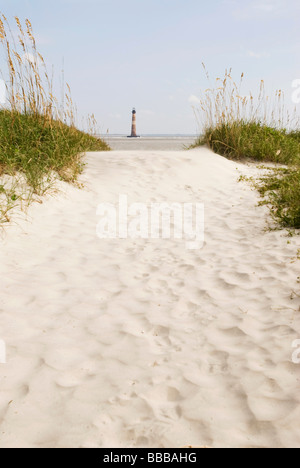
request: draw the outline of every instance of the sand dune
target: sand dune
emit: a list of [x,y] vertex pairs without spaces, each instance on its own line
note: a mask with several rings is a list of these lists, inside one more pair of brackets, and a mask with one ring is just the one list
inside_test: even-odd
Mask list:
[[[300,336],[300,298],[290,294],[298,289],[299,263],[292,261],[300,245],[298,237],[289,239],[283,231],[264,232],[269,215],[266,207],[257,207],[258,195],[248,185],[236,182],[240,174],[254,175],[258,169],[229,161],[202,148],[187,152],[133,151],[89,154],[87,167],[82,177],[86,187],[82,190],[60,183],[61,194],[30,207],[28,219],[8,228],[0,246],[0,338],[7,344],[7,364],[0,366],[0,447],[181,447],[187,445],[206,445],[214,447],[300,447],[300,366],[292,363],[292,342]],[[102,202],[116,203],[120,193],[127,194],[129,202],[204,202],[206,214],[205,245],[201,250],[188,250],[182,239],[99,239],[96,235],[97,205]]]

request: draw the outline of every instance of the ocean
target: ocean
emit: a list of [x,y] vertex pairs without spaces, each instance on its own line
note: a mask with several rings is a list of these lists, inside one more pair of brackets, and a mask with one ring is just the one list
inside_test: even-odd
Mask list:
[[125,135],[106,135],[102,137],[109,145],[113,150],[126,150],[130,151],[135,150],[151,150],[180,151],[185,149],[195,142],[197,135],[143,135],[139,138],[129,138]]

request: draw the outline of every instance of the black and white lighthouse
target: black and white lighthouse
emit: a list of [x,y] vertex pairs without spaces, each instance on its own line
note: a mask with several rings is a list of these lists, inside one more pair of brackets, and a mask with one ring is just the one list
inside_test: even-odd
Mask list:
[[132,113],[132,120],[131,135],[127,137],[130,138],[138,138],[139,136],[137,135],[136,128],[136,112],[135,108],[133,108]]

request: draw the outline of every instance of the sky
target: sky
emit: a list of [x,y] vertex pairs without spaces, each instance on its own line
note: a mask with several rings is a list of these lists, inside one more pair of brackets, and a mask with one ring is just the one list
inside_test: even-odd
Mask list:
[[139,134],[195,134],[200,130],[193,110],[200,92],[208,87],[202,65],[203,61],[212,78],[223,76],[225,69],[232,68],[236,78],[245,73],[245,94],[257,88],[261,79],[265,80],[267,92],[277,89],[284,89],[288,106],[292,104],[292,82],[300,78],[299,56],[300,52],[300,0],[65,0],[0,0],[0,10],[11,22],[16,14],[23,21],[27,18],[31,19],[39,50],[46,60],[49,69],[53,66],[55,78],[59,83],[63,67],[65,79],[71,86],[73,98],[77,105],[80,122],[83,116],[94,113],[102,134],[130,134],[132,106],[137,108],[137,129]]

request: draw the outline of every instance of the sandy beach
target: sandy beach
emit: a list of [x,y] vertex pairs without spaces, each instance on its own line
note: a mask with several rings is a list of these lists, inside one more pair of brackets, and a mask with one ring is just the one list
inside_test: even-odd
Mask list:
[[[244,182],[238,182],[239,175],[257,175],[258,168],[230,161],[204,148],[187,151],[136,150],[88,153],[86,169],[81,177],[82,189],[60,182],[59,193],[31,206],[26,219],[20,215],[7,227],[0,241],[0,339],[6,343],[7,363],[0,365],[0,447],[60,448],[65,447],[182,447],[188,445],[219,447],[300,447],[300,365],[292,363],[293,341],[300,338],[300,297],[292,292],[299,292],[299,263],[295,259],[300,243],[299,237],[288,237],[286,231],[267,231],[267,227],[271,222],[268,207],[257,207],[259,199],[257,192]],[[183,239],[99,239],[96,234],[98,203],[117,203],[119,194],[127,194],[129,203],[178,202],[205,203],[205,244],[200,250],[188,250]]]

